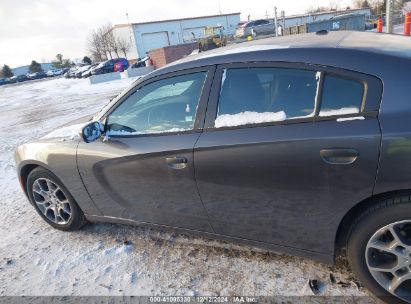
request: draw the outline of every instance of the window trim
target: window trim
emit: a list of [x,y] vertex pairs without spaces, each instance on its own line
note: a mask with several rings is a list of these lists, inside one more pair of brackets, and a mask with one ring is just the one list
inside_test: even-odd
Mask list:
[[[204,131],[213,131],[248,128],[266,127],[271,126],[301,123],[308,123],[324,121],[333,121],[342,118],[348,118],[361,116],[366,118],[369,117],[377,117],[378,115],[382,98],[383,86],[382,81],[377,77],[362,73],[344,69],[314,64],[283,62],[249,62],[245,63],[238,63],[222,64],[218,65],[215,73],[214,80],[211,90],[204,127]],[[315,114],[313,117],[290,119],[283,121],[254,124],[250,124],[232,127],[215,128],[215,122],[217,115],[219,98],[221,89],[222,77],[224,69],[230,69],[259,68],[286,68],[298,70],[306,70],[316,72],[320,72],[320,79],[317,97],[315,101]],[[362,102],[360,108],[360,113],[326,116],[319,116],[324,85],[324,80],[327,75],[353,80],[364,84],[364,92]]]
[[204,124],[207,105],[212,84],[214,77],[216,66],[212,65],[213,66],[207,66],[196,68],[186,69],[163,74],[145,79],[141,82],[139,81],[105,112],[100,119],[103,123],[105,131],[106,132],[108,128],[108,118],[114,110],[118,107],[133,94],[138,90],[145,86],[160,80],[202,72],[207,72],[203,88],[198,102],[198,106],[194,122],[193,129],[184,131],[155,133],[122,135],[111,135],[110,138],[128,138],[143,137],[162,136],[182,134],[187,134],[198,133],[202,131]]

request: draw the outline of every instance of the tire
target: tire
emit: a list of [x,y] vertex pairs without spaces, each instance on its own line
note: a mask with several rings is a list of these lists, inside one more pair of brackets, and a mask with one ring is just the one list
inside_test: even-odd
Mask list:
[[[27,193],[30,201],[40,216],[50,225],[58,230],[67,231],[73,231],[81,229],[87,222],[83,212],[62,182],[51,172],[41,167],[38,167],[29,173],[27,180]],[[55,215],[58,208],[58,216],[53,215],[54,213]],[[47,199],[43,198],[47,195]],[[39,194],[40,192],[44,194]]]
[[[348,238],[347,249],[347,255],[351,268],[367,289],[377,297],[387,303],[411,303],[411,263],[411,243],[411,197],[407,195],[385,199],[378,202],[372,207],[366,210],[355,219],[351,227]],[[405,283],[400,283],[397,289],[387,290],[388,286],[394,286],[393,282],[400,277],[406,279]],[[380,271],[382,267],[385,271]],[[392,273],[387,270],[388,268]]]

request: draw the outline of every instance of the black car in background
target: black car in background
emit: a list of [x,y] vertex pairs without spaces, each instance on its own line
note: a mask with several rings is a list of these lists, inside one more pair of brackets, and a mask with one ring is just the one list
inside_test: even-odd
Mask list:
[[8,83],[7,79],[3,78],[0,78],[0,86],[3,85],[7,84]]
[[29,80],[33,80],[45,78],[47,77],[47,74],[43,71],[38,72],[32,73],[27,75],[27,77]]
[[342,31],[295,35],[237,44],[188,57],[142,77],[95,116],[84,118],[82,126],[76,121],[41,139],[18,147],[15,156],[19,179],[23,190],[40,216],[55,229],[67,230],[80,229],[87,222],[110,222],[173,227],[186,232],[193,231],[218,238],[316,259],[328,263],[334,263],[336,255],[345,249],[352,271],[371,292],[387,301],[411,301],[411,128],[410,75],[411,67],[410,38],[397,35]]
[[29,78],[25,75],[18,75],[16,79],[16,82],[23,82],[29,80]]
[[111,59],[101,63],[91,71],[92,75],[96,75],[108,73],[116,72],[120,71],[121,72],[127,69],[129,66],[127,59],[123,58],[119,58],[115,59]]

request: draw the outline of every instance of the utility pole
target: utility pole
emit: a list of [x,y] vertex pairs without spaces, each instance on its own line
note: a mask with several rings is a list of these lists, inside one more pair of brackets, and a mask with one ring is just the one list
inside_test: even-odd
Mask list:
[[390,34],[394,33],[393,32],[393,11],[392,13],[393,5],[392,0],[387,0],[386,5],[386,32]]
[[277,15],[277,7],[274,7],[274,24],[275,36],[278,37],[278,31],[277,26],[278,22]]
[[134,32],[133,27],[129,20],[129,15],[127,11],[126,12],[126,16],[127,22],[129,29],[129,38],[131,45],[133,45],[133,41],[132,36],[134,36]]

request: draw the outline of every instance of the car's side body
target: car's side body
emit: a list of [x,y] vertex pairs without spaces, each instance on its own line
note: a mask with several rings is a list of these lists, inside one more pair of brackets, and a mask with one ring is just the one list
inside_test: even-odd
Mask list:
[[270,20],[260,19],[262,20],[257,20],[248,22],[240,26],[236,31],[235,36],[239,38],[246,37],[250,35],[261,35],[265,35],[274,34],[275,32],[275,28],[274,23],[269,21]]
[[[390,38],[389,50],[370,49],[370,42],[379,37],[372,34],[342,32],[325,35],[307,35],[300,41],[287,38],[222,49],[172,64],[138,80],[129,91],[115,99],[107,111],[98,117],[102,122],[120,104],[138,89],[150,83],[177,75],[199,72],[207,73],[192,131],[130,136],[116,136],[105,142],[99,141],[89,144],[79,140],[66,142],[46,140],[18,147],[16,156],[20,178],[24,188],[26,174],[35,165],[43,166],[52,172],[66,185],[90,221],[104,221],[151,224],[204,233],[288,253],[296,254],[332,263],[334,259],[337,238],[344,238],[344,228],[356,211],[372,203],[374,198],[395,191],[411,191],[411,152],[409,144],[411,140],[411,108],[405,88],[409,87],[410,55],[403,48],[407,41],[400,38]],[[360,114],[342,115],[329,118],[313,117],[290,121],[216,129],[214,125],[223,72],[227,68],[253,68],[261,66],[311,70],[323,75],[328,73],[356,79],[366,84],[365,100]],[[338,149],[349,149],[359,152],[354,165],[332,164],[322,161],[320,153]],[[186,169],[173,171],[173,159],[186,158]]]

